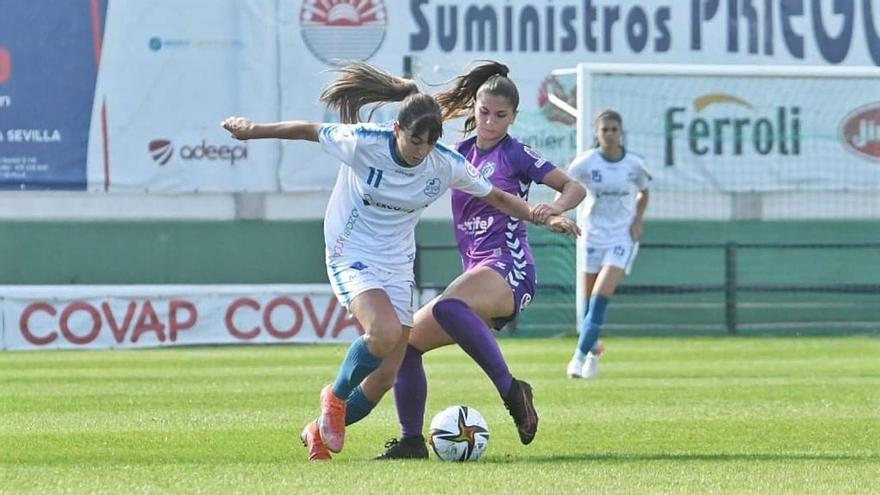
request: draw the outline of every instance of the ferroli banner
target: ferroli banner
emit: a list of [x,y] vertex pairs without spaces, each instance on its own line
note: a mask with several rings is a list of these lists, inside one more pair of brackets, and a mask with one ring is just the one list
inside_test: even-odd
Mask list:
[[793,77],[781,78],[693,75],[689,76],[619,75],[597,73],[592,78],[590,97],[591,108],[614,107],[624,115],[627,146],[645,156],[653,176],[652,189],[666,191],[743,192],[809,191],[880,191],[880,78],[825,78],[821,80]]
[[189,286],[145,286],[0,286],[0,307],[2,311],[2,348],[8,350],[137,348],[229,344],[328,343],[348,343],[363,334],[362,326],[337,302],[328,285]]

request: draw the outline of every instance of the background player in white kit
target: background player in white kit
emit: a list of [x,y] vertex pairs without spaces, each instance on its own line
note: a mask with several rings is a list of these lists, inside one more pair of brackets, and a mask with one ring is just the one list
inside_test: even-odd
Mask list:
[[[402,348],[406,345],[413,322],[413,306],[415,243],[414,231],[421,212],[448,189],[453,188],[481,198],[507,214],[522,219],[530,219],[529,205],[521,199],[494,187],[459,153],[437,142],[442,134],[442,115],[440,107],[430,95],[420,93],[414,81],[398,78],[363,63],[355,63],[339,70],[341,76],[324,90],[320,100],[329,107],[339,109],[343,122],[357,122],[361,106],[372,103],[402,101],[397,121],[387,126],[371,124],[335,124],[295,121],[256,125],[243,117],[230,117],[221,124],[238,139],[273,138],[319,141],[325,151],[343,162],[327,207],[324,224],[326,263],[330,282],[339,301],[351,311],[366,332],[351,345],[333,383],[321,391],[321,415],[304,428],[302,439],[309,449],[309,460],[330,460],[329,451],[340,452],[344,443],[346,403],[364,378],[379,366],[387,355],[403,356]],[[571,234],[578,233],[577,225],[561,216],[553,216],[544,222],[552,231]]]
[[604,110],[598,114],[594,122],[598,146],[575,158],[568,171],[570,177],[583,183],[589,192],[581,210],[580,221],[584,234],[584,249],[578,249],[578,266],[583,270],[586,310],[579,333],[578,345],[567,369],[567,376],[574,378],[595,378],[598,373],[599,358],[602,352],[599,338],[609,300],[622,280],[630,271],[638,250],[638,243],[641,237],[643,217],[649,198],[647,184],[651,178],[644,166],[644,158],[625,149],[621,143],[623,128],[621,114],[612,110]]

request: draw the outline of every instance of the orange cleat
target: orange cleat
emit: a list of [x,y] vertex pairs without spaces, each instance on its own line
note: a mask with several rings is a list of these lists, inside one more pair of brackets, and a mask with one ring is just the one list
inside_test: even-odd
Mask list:
[[309,461],[323,461],[332,459],[331,455],[329,451],[321,438],[317,424],[317,420],[316,420],[309,423],[302,432],[301,437],[303,445],[307,447],[309,452]]
[[328,385],[322,390],[320,398],[322,413],[318,420],[318,425],[321,438],[328,449],[332,452],[337,453],[342,450],[344,442],[345,431],[346,401],[335,396],[332,391],[332,385]]

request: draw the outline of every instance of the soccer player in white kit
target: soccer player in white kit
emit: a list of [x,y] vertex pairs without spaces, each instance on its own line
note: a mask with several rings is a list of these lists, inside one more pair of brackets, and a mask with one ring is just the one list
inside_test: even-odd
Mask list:
[[605,110],[597,115],[594,124],[598,146],[575,158],[568,171],[570,177],[581,182],[587,189],[588,195],[580,211],[579,221],[584,233],[584,249],[578,249],[578,264],[583,272],[587,309],[580,328],[578,345],[567,369],[567,376],[574,378],[595,378],[598,374],[598,364],[602,349],[599,338],[609,300],[624,277],[629,274],[638,250],[638,243],[642,234],[643,216],[649,200],[648,183],[651,178],[645,168],[644,158],[625,149],[621,143],[622,131],[622,118],[617,111]]
[[[422,211],[451,187],[481,198],[507,214],[522,219],[530,219],[530,207],[525,201],[494,187],[459,153],[437,142],[442,133],[442,111],[430,95],[421,93],[413,81],[399,78],[363,63],[355,63],[339,70],[341,76],[324,90],[320,100],[331,108],[339,108],[343,122],[357,122],[360,107],[366,104],[401,101],[397,121],[387,126],[371,124],[337,124],[294,121],[257,125],[242,117],[230,117],[221,124],[238,139],[277,138],[320,142],[326,152],[343,162],[327,207],[324,224],[326,264],[331,285],[339,301],[354,314],[366,333],[350,346],[334,382],[321,391],[321,416],[307,425],[302,434],[303,443],[308,447],[310,460],[330,460],[330,453],[343,450],[347,401],[362,391],[358,384],[389,355],[403,356],[402,348],[406,346],[413,319],[415,239],[414,230]],[[578,234],[577,225],[561,216],[553,216],[543,222],[555,233]]]

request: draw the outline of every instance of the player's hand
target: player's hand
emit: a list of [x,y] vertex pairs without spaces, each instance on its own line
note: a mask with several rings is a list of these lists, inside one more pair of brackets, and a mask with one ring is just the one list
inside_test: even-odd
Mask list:
[[532,216],[532,221],[540,225],[548,222],[546,220],[554,215],[562,215],[562,210],[550,204],[544,203],[539,203],[531,208],[528,214]]
[[641,220],[636,220],[631,224],[630,229],[630,234],[633,242],[639,242],[641,238],[643,231],[643,225]]
[[243,117],[233,117],[235,116],[226,118],[221,124],[222,127],[231,133],[234,138],[241,140],[246,140],[250,138],[254,124],[250,119]]
[[556,215],[561,215],[563,212],[551,204],[541,203],[534,206],[530,209],[530,216],[533,222],[537,224],[545,224],[550,217]]
[[581,235],[581,230],[577,224],[577,223],[563,216],[555,215],[548,218],[545,224],[551,232],[569,235],[573,237],[577,237]]

